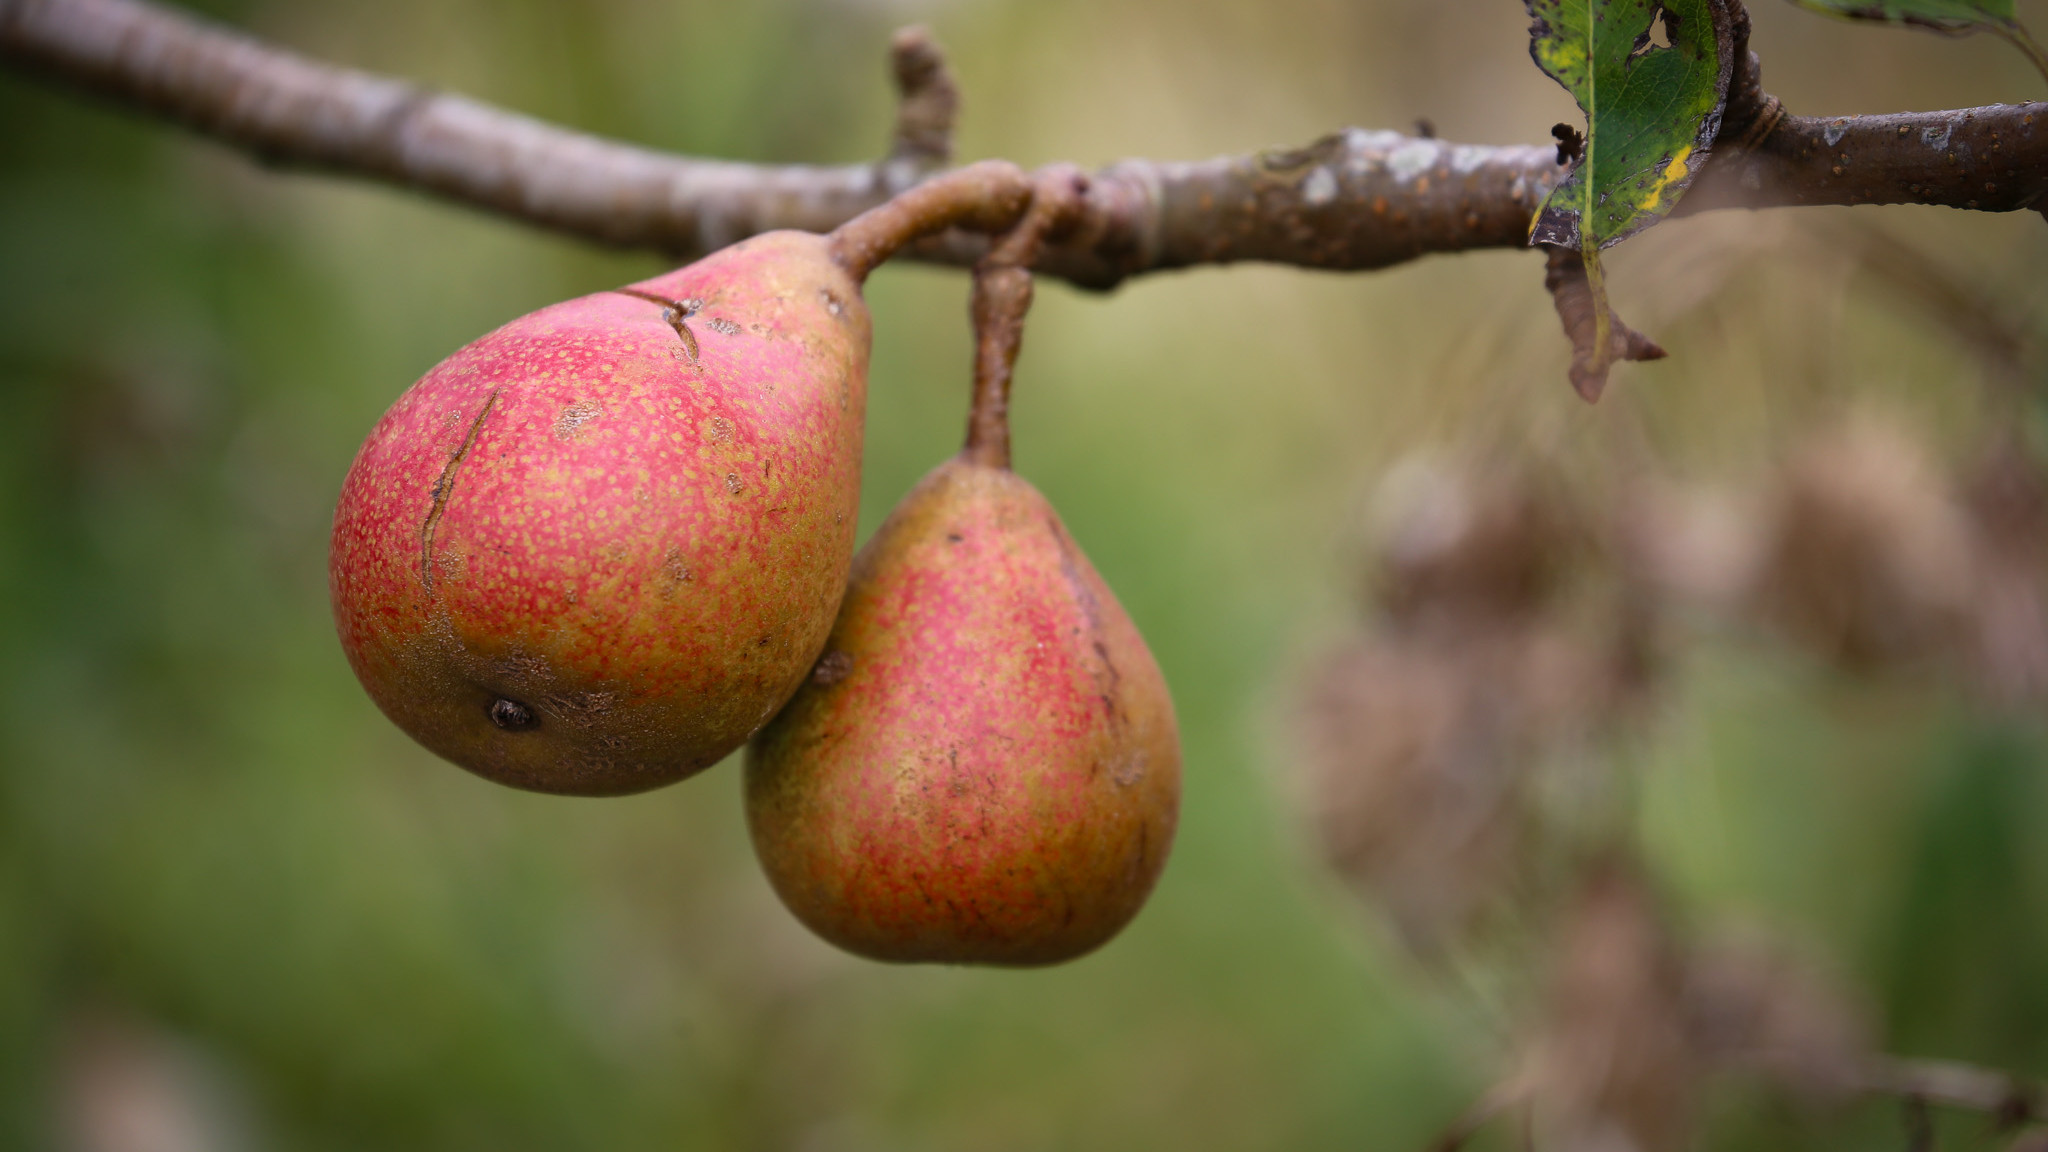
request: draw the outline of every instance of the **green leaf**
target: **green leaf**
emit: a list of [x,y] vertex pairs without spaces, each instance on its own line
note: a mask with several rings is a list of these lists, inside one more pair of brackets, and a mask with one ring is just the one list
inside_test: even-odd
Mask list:
[[1539,67],[1569,91],[1586,114],[1587,128],[1578,162],[1546,198],[1531,225],[1530,242],[1577,250],[1582,256],[1594,317],[1592,338],[1573,370],[1573,385],[1588,399],[1598,397],[1615,356],[1617,325],[1609,303],[1598,251],[1655,223],[1671,212],[1706,158],[1719,127],[1734,64],[1733,21],[1728,0],[1524,0],[1531,17],[1531,53]]
[[2015,18],[2014,0],[1790,0],[1801,8],[1850,20],[1916,25],[1949,32],[1967,31],[1999,22],[2012,22]]
[[1525,0],[1532,17],[1532,53],[1538,65],[1572,94],[1588,118],[1583,156],[1564,181],[1545,199],[1532,228],[1531,242],[1581,249],[1589,255],[1653,224],[1670,212],[1706,157],[1719,125],[1733,66],[1732,25],[1725,0]]
[[2048,78],[2048,56],[2017,19],[2013,0],[1790,0],[1801,8],[1847,20],[1917,27],[1953,35],[1987,30],[2004,38],[2025,53],[2044,78]]

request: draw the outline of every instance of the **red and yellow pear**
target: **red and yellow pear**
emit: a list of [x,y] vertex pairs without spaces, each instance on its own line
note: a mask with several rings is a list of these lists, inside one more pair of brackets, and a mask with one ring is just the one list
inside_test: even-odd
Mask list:
[[1001,427],[1002,387],[980,387],[969,448],[928,475],[895,508],[855,560],[851,586],[820,662],[788,707],[749,745],[745,801],[754,845],[775,890],[799,919],[827,940],[857,954],[888,961],[1040,965],[1071,959],[1104,943],[1136,915],[1163,868],[1176,826],[1181,756],[1172,704],[1160,670],[1136,628],[1039,491],[1008,468],[1007,431]]
[[736,749],[788,699],[818,656],[846,585],[858,498],[870,322],[859,288],[868,270],[905,241],[948,224],[1019,211],[1021,173],[1000,164],[974,166],[923,186],[828,236],[782,231],[754,237],[659,278],[546,307],[483,337],[436,366],[397,401],[365,442],[342,488],[331,541],[330,586],[343,651],[378,707],[429,749],[488,778],[529,790],[588,795],[631,793],[690,776]]

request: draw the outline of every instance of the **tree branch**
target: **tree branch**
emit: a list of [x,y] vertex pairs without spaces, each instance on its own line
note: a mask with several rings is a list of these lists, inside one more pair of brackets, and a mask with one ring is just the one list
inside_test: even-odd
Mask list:
[[2041,1086],[2002,1071],[1947,1061],[1921,1061],[1881,1057],[1866,1070],[1855,1087],[1868,1094],[1896,1096],[1911,1101],[1991,1115],[1999,1127],[2006,1130],[2048,1119],[2048,1095]]
[[1458,1152],[1493,1118],[1524,1100],[1530,1095],[1532,1086],[1527,1077],[1519,1075],[1504,1080],[1491,1087],[1428,1146],[1428,1152]]
[[924,27],[915,26],[898,30],[891,43],[892,70],[900,101],[889,160],[894,163],[908,163],[914,176],[943,166],[952,160],[954,127],[960,100],[959,88],[939,47]]
[[[675,156],[577,133],[454,95],[314,61],[140,0],[0,0],[0,58],[229,143],[268,161],[378,179],[600,242],[692,256],[772,228],[826,231],[900,191],[944,161],[957,93],[930,39],[912,34],[897,43],[896,70],[905,94],[892,155],[878,164],[831,167],[758,165]],[[1035,271],[1097,288],[1153,271],[1252,260],[1328,269],[1378,269],[1436,252],[1525,247],[1533,209],[1564,172],[1551,146],[1490,147],[1350,128],[1300,148],[1192,163],[1125,160],[1091,177],[1078,223],[1040,255]],[[1999,211],[2048,205],[2048,103],[1826,120],[1786,116],[1755,82],[1754,59],[1746,56],[1717,150],[1679,209],[1910,202]],[[912,258],[967,266],[986,250],[988,239],[955,233],[916,246]]]
[[1791,116],[1762,86],[1760,60],[1749,48],[1750,25],[1747,12],[1737,6],[1735,34],[1737,61],[1714,155],[1676,211],[1682,214],[1728,207],[1925,203],[1973,210],[2002,211],[2048,207],[2048,104],[2033,103],[1933,112],[1824,118]]
[[974,267],[970,309],[976,343],[969,422],[962,456],[981,466],[1006,469],[1011,467],[1011,445],[1008,412],[1012,377],[1021,346],[1025,320],[1034,292],[1030,267],[1046,240],[1069,224],[1081,202],[1087,178],[1072,165],[1053,165],[1041,170],[1034,181],[1031,204],[1008,233],[994,240],[988,254]]
[[2040,102],[1945,111],[1831,118],[1785,116],[1754,149],[1715,157],[1678,208],[1681,213],[1735,206],[1756,208],[1794,205],[1933,204],[1981,211],[2009,211],[2040,207],[2048,188],[2048,105]]
[[[249,152],[267,163],[314,168],[378,179],[600,242],[695,254],[784,226],[826,232],[923,176],[920,164],[782,167],[681,158],[569,131],[472,100],[306,59],[173,11],[133,0],[0,0],[0,56],[119,103],[155,114]],[[898,156],[929,159],[937,117],[927,114],[899,131]],[[928,97],[904,102],[923,110],[941,102]]]

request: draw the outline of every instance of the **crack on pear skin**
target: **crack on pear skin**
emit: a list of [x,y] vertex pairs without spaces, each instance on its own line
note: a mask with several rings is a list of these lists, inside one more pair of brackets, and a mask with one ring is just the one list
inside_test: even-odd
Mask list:
[[471,424],[463,440],[442,470],[431,489],[432,502],[421,528],[422,547],[421,576],[422,587],[431,593],[434,587],[432,552],[435,532],[452,495],[454,484],[463,462],[475,443],[486,420],[501,392],[502,388],[492,390]]
[[693,331],[688,326],[687,321],[703,307],[703,301],[695,298],[676,300],[631,288],[620,288],[611,291],[664,306],[662,318],[675,332],[684,345],[691,363],[696,364],[699,360],[699,346]]
[[1056,517],[1048,516],[1046,522],[1060,549],[1062,575],[1087,618],[1091,645],[1107,677],[1106,682],[1098,676],[1098,695],[1112,724],[1121,725],[1124,719],[1117,702],[1122,677],[1109,651],[1103,629],[1101,605],[1083,575],[1077,548]]

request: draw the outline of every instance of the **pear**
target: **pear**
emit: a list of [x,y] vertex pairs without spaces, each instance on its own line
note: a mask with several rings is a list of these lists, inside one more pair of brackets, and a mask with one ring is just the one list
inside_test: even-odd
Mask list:
[[833,256],[828,237],[782,231],[761,235],[657,279],[544,307],[452,354],[404,394],[369,435],[343,485],[332,536],[330,583],[341,646],[372,699],[399,726],[433,751],[488,778],[533,791],[594,795],[639,792],[695,773],[734,750],[791,695],[817,656],[841,598],[851,558],[860,472],[870,321],[855,278]]
[[557,304],[516,320],[453,354],[403,394],[368,437],[343,484],[331,541],[330,589],[343,651],[372,699],[395,723],[433,751],[483,776],[532,791],[593,795],[638,792],[694,774],[735,750],[789,698],[817,657],[846,586],[858,495],[871,321],[859,289],[869,271],[907,243],[950,227],[1002,229],[1024,209],[1030,188],[1015,165],[987,160],[926,181],[826,234],[766,232],[657,279]]
[[848,951],[882,960],[1041,966],[1077,957],[1106,942],[1135,915],[1161,872],[1176,828],[1181,757],[1172,703],[1159,669],[1135,627],[1042,495],[1026,481],[971,448],[926,476],[895,508],[855,560],[851,586],[820,662],[791,703],[749,746],[744,775],[751,838],[775,891],[803,924]]

